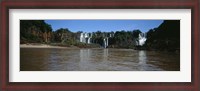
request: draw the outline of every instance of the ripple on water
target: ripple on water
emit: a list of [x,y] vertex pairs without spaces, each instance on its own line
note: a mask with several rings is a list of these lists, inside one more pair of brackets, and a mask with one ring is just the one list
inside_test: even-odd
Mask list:
[[34,48],[21,48],[20,51],[20,70],[23,71],[148,71],[167,70],[165,71],[176,70],[176,71],[180,70],[180,55],[151,51],[139,51],[131,49],[46,49],[38,48],[40,49]]

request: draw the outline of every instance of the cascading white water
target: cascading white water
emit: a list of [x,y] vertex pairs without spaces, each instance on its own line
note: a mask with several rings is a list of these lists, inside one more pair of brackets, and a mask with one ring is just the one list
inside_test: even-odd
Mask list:
[[104,37],[103,41],[104,43],[103,47],[104,46],[105,49],[106,47],[106,39]]
[[[87,44],[91,44],[92,36],[94,34],[90,33],[81,33],[80,36],[80,42],[87,43]],[[104,37],[103,42],[103,46],[104,48],[108,47],[109,41],[109,37],[113,37],[113,35],[112,34],[105,36],[107,35],[103,34]]]
[[88,39],[87,43],[90,44],[91,42],[92,34],[90,34],[92,33],[88,34]]
[[109,42],[108,37],[107,37],[103,39],[103,46],[105,49],[108,45],[108,40]]
[[[91,43],[92,35],[93,34],[85,33],[81,33],[80,36],[80,42],[86,43],[90,44]],[[146,38],[145,33],[140,33],[137,41],[135,40],[136,41],[136,45],[141,46],[143,46],[145,44],[146,40]],[[109,42],[109,38],[107,38],[109,37],[113,37],[114,35],[113,34],[109,34],[108,37],[103,34],[104,37],[103,42],[103,47],[106,48],[107,47],[109,43],[107,42]]]
[[107,45],[105,46],[108,46],[108,37],[105,39],[107,39],[106,42],[107,40]]
[[84,33],[84,39],[85,39],[84,43],[88,43],[88,38],[87,40],[88,34],[89,33]]
[[89,37],[88,40],[88,44],[90,44],[90,43],[91,39],[90,41],[91,37]]
[[144,45],[146,41],[146,37],[144,33],[140,33],[139,36],[139,41],[138,45],[143,46]]
[[91,42],[92,34],[89,35],[89,33],[81,33],[80,36],[80,42],[86,43],[90,44]]
[[80,36],[80,42],[83,42],[83,33],[81,33]]

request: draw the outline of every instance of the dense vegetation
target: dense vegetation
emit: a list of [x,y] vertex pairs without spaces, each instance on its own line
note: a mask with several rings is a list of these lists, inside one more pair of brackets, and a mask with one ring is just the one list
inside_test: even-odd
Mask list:
[[21,20],[20,23],[20,43],[30,43],[28,42],[34,43],[43,42],[47,43],[51,41],[52,31],[51,25],[47,24],[42,20]]
[[[92,40],[92,44],[88,44],[79,42],[80,38],[81,31],[75,33],[66,28],[61,28],[55,31],[52,31],[52,26],[44,22],[44,20],[21,20],[20,23],[20,42],[21,44],[26,43],[42,43],[54,45],[64,46],[68,46],[87,47],[99,47],[103,44],[103,40],[105,36],[109,36],[110,34],[114,34],[114,36],[113,37],[109,37],[109,45],[108,47],[113,48],[134,48],[136,45],[136,41],[138,41],[138,37],[141,32],[140,30],[136,30],[128,31],[123,30],[114,32],[100,32],[102,31],[93,32]],[[161,25],[156,28],[152,29],[150,29],[147,33],[147,40],[144,46],[146,48],[150,50],[166,50],[170,51],[179,50],[180,48],[180,21],[178,20],[165,20]]]
[[180,50],[180,21],[178,20],[165,20],[159,27],[152,29],[147,32],[147,40],[145,44],[146,47],[151,50],[153,49],[154,50],[160,50],[173,51]]
[[108,47],[115,48],[134,48],[135,44],[136,46],[136,41],[138,41],[138,37],[141,32],[140,30],[127,31],[121,30],[123,31],[117,31],[115,32],[115,36],[109,40],[110,46]]
[[47,44],[46,43],[54,45],[66,46],[73,45],[76,39],[76,33],[74,33],[67,29],[61,28],[55,31],[52,31],[52,29],[51,25],[48,24],[43,21],[45,20],[21,20],[20,23],[20,42],[21,44],[26,43],[43,43]]

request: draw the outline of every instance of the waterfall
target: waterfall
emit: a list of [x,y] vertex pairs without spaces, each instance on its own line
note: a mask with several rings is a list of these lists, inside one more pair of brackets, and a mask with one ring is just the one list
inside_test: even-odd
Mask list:
[[88,44],[90,44],[90,41],[91,37],[89,37],[88,40]]
[[[95,39],[92,39],[93,33],[88,33],[84,32],[86,33],[81,33],[80,36],[80,42],[89,44],[93,43],[93,40]],[[101,35],[104,37],[103,40],[103,44],[101,45],[105,48],[108,47],[109,43],[109,38],[114,36],[112,34],[108,35],[107,33],[107,35],[105,34]]]
[[83,35],[83,43],[86,43],[85,32]]
[[108,40],[109,42],[108,38],[109,37],[103,39],[103,47],[106,48],[108,47]]
[[81,33],[80,38],[80,42],[87,43],[90,41],[87,41],[91,39],[85,39],[88,38],[88,33]]
[[90,34],[92,33],[88,34],[87,38],[88,36],[88,42],[86,43],[90,44],[91,42],[92,34]]
[[104,38],[103,40],[104,44],[104,48],[106,48],[106,39]]
[[85,33],[85,36],[83,37],[87,38],[88,37],[88,33]]
[[80,36],[80,42],[83,42],[83,33],[81,33]]
[[139,36],[139,40],[138,45],[143,46],[144,45],[146,41],[146,37],[144,33],[140,33]]
[[108,38],[105,39],[107,39],[106,42],[107,40],[107,45],[105,46],[108,46]]
[[86,40],[87,36],[87,33],[84,33],[84,43],[87,43],[87,38]]

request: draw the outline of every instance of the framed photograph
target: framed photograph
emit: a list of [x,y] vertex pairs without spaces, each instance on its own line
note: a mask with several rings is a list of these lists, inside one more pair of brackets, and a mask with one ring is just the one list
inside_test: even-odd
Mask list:
[[6,91],[27,90],[88,90],[120,90],[143,91],[198,91],[200,90],[199,83],[200,85],[199,74],[200,70],[199,65],[199,20],[199,0],[177,0],[173,1],[169,0],[163,1],[144,0],[140,1],[134,0],[127,0],[95,1],[89,0],[83,1],[79,0],[55,1],[11,1],[4,1],[1,2],[1,76],[1,89]]

